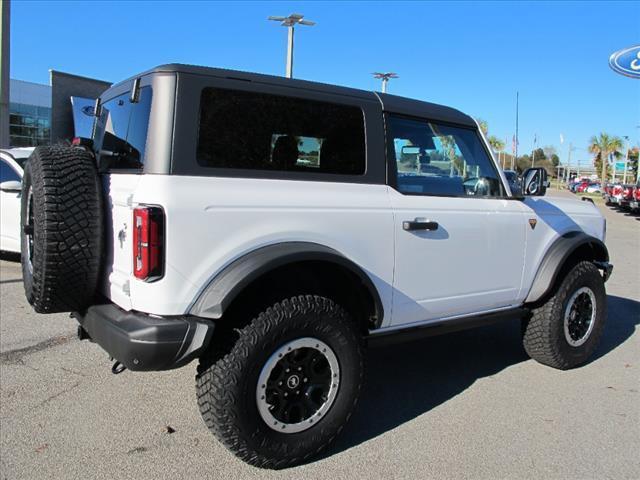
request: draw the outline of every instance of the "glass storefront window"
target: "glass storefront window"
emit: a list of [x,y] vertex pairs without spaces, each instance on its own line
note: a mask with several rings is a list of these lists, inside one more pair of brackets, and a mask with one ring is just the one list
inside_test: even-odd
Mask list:
[[16,103],[10,103],[10,140],[11,146],[17,147],[45,145],[50,143],[50,121],[51,109],[47,107],[28,105]]

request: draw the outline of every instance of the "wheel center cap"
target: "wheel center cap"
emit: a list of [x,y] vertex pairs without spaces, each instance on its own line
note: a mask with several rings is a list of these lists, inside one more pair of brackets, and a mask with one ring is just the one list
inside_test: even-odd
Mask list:
[[300,378],[296,375],[291,375],[287,380],[287,385],[290,389],[294,389],[298,387],[300,383]]

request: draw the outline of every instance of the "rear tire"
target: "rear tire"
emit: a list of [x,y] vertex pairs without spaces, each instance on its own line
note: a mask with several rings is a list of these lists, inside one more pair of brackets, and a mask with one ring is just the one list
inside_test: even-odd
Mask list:
[[21,260],[25,293],[28,301],[38,313],[51,313],[82,310],[92,303],[97,286],[102,255],[103,229],[102,190],[94,159],[89,153],[81,149],[59,145],[36,148],[26,163],[23,179],[21,214]]
[[532,316],[523,326],[523,341],[525,350],[530,357],[543,364],[559,369],[565,370],[586,363],[597,347],[603,332],[607,312],[606,305],[606,293],[603,279],[593,262],[583,261],[571,269],[560,284],[556,292],[542,305],[532,310]]
[[253,321],[238,332],[239,338],[227,352],[211,351],[209,357],[201,359],[196,380],[198,403],[205,423],[215,436],[235,455],[249,464],[264,468],[282,468],[300,464],[328,446],[341,431],[353,412],[362,386],[364,369],[362,339],[345,311],[328,298],[307,295],[293,297],[275,304],[258,315]]

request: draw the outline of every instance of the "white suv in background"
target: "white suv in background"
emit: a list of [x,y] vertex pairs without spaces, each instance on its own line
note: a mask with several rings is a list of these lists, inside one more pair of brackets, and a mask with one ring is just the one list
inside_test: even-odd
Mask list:
[[14,148],[0,151],[0,250],[15,253],[20,253],[20,202],[21,184],[23,173],[23,168],[27,159],[34,149],[32,148]]
[[116,361],[112,372],[173,369],[198,358],[197,401],[205,422],[217,438],[242,460],[259,467],[278,468],[299,464],[322,450],[340,433],[355,407],[364,379],[364,346],[372,343],[415,338],[506,320],[522,322],[524,350],[543,364],[564,370],[586,362],[597,347],[606,319],[605,281],[612,271],[605,241],[605,221],[593,203],[546,197],[546,171],[540,168],[524,171],[521,192],[512,192],[475,120],[456,109],[395,96],[297,80],[203,67],[164,65],[113,86],[96,102],[93,136],[76,147],[58,146],[36,149],[27,164],[22,191],[22,262],[26,296],[37,312],[72,311],[79,322],[79,335],[100,344]]

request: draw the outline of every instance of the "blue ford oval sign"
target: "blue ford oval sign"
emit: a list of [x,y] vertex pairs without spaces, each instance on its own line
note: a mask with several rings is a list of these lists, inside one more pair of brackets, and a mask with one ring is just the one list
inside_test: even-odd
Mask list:
[[618,73],[632,78],[636,78],[640,79],[640,45],[630,47],[616,52],[611,55],[609,60],[609,64],[612,69]]

